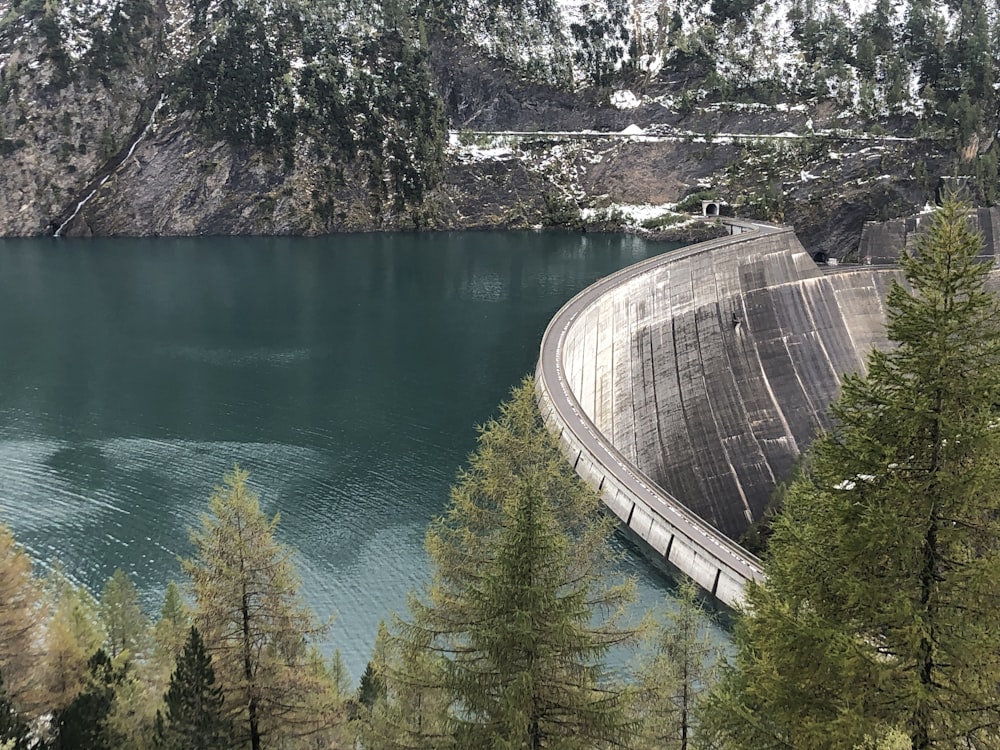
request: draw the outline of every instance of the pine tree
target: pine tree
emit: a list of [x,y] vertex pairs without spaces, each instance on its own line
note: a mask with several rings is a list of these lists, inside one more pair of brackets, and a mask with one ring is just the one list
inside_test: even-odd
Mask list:
[[138,593],[135,586],[123,570],[117,568],[103,590],[100,602],[100,615],[107,637],[107,645],[112,660],[126,653],[133,658],[145,651],[148,638],[149,624],[138,603]]
[[88,676],[83,689],[70,703],[67,707],[57,712],[54,717],[55,738],[51,746],[54,750],[117,750],[119,744],[110,737],[106,727],[106,721],[114,706],[116,686],[125,679],[125,668],[115,666],[105,652],[100,649],[88,659]]
[[232,746],[234,732],[231,718],[223,710],[224,698],[222,688],[216,685],[212,660],[196,627],[192,626],[182,652],[178,659],[165,696],[165,715],[157,713],[156,723],[157,747],[166,750],[224,750]]
[[995,746],[1000,735],[1000,632],[995,626],[1000,598],[1000,437],[996,427],[996,406],[1000,401],[1000,319],[995,298],[984,287],[991,266],[976,260],[982,241],[968,226],[965,205],[950,200],[938,211],[914,254],[901,260],[909,288],[896,284],[888,296],[888,332],[895,348],[869,356],[867,377],[848,376],[833,411],[837,427],[813,444],[811,470],[794,483],[777,520],[766,565],[767,585],[748,588],[748,612],[736,630],[737,657],[708,711],[713,735],[735,748],[850,748],[892,726],[906,733],[915,749]]
[[480,430],[478,449],[453,489],[447,514],[432,524],[426,543],[436,572],[425,598],[411,600],[412,621],[398,623],[395,664],[390,658],[386,678],[389,697],[403,693],[409,701],[446,699],[447,715],[428,716],[434,731],[446,730],[435,746],[515,748],[585,748],[626,742],[634,728],[627,714],[624,692],[611,685],[602,660],[611,646],[629,640],[633,634],[620,628],[615,615],[631,593],[630,585],[608,585],[603,574],[609,558],[610,519],[600,515],[598,498],[575,476],[542,423],[534,399],[533,381],[529,377],[515,390],[498,417]]
[[212,657],[217,678],[226,695],[228,709],[240,737],[254,750],[260,750],[265,737],[273,736],[273,741],[313,731],[317,712],[328,718],[338,713],[337,697],[312,669],[308,640],[324,631],[298,595],[299,579],[291,560],[291,552],[273,537],[279,518],[267,519],[260,509],[258,496],[247,487],[247,473],[237,468],[225,477],[225,486],[216,490],[210,501],[211,515],[203,515],[201,527],[190,534],[197,557],[183,561],[183,568],[192,580],[196,604],[194,620]]
[[720,658],[718,647],[712,643],[706,629],[710,620],[700,603],[698,589],[692,581],[687,580],[679,586],[676,599],[656,629],[655,643],[639,672],[640,698],[637,703],[642,729],[639,747],[658,748],[662,750],[690,750],[696,724],[696,716],[702,699],[715,682],[717,664]]

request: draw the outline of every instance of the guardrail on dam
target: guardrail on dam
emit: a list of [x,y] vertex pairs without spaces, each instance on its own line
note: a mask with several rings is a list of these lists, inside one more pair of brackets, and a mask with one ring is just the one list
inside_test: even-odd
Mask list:
[[775,483],[788,475],[798,455],[826,421],[826,408],[837,394],[842,373],[863,370],[868,350],[884,343],[884,297],[899,270],[882,267],[819,269],[789,229],[727,219],[732,235],[660,255],[602,279],[569,301],[552,320],[543,337],[536,375],[537,395],[543,416],[578,473],[601,493],[602,499],[624,524],[670,562],[730,607],[741,602],[746,581],[762,577],[760,562],[732,540],[763,514]]

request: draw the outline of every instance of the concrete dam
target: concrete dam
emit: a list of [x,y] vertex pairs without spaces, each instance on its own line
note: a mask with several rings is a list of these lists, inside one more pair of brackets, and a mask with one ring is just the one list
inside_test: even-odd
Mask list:
[[870,348],[885,345],[885,297],[893,280],[902,278],[898,268],[873,266],[818,266],[788,228],[729,220],[730,236],[677,250],[634,265],[597,282],[565,304],[544,333],[536,376],[537,395],[545,419],[578,473],[598,490],[609,509],[654,550],[726,604],[739,604],[746,580],[761,578],[760,562],[733,541],[765,512],[774,485],[788,476],[799,454],[827,422],[826,409],[838,393],[842,374],[863,371]]

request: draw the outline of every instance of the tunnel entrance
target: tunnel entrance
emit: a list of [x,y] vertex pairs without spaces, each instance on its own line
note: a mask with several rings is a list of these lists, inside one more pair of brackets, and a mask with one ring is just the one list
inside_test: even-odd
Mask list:
[[716,217],[720,216],[720,203],[717,201],[712,201],[702,200],[702,215],[706,217]]

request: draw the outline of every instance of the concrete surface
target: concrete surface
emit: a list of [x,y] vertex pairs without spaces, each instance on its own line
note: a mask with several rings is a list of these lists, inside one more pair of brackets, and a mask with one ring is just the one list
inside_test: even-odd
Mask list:
[[774,484],[787,476],[800,452],[827,423],[826,408],[837,394],[842,374],[862,370],[870,347],[885,346],[885,296],[899,269],[875,266],[822,268],[816,265],[788,228],[727,220],[738,234],[664,254],[600,280],[569,302],[553,319],[543,338],[535,380],[542,412],[579,474],[599,490],[607,506],[652,548],[728,605],[739,604],[746,579],[761,577],[760,562],[732,541],[764,513]]

